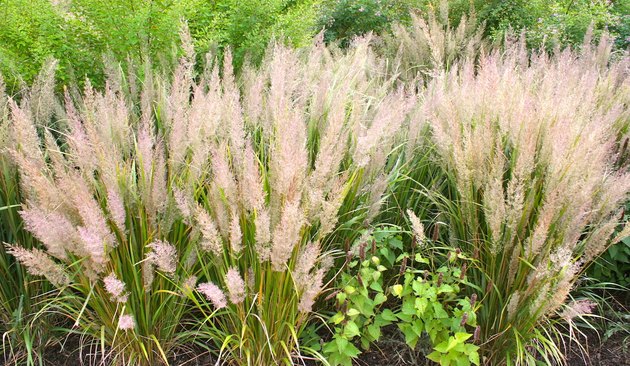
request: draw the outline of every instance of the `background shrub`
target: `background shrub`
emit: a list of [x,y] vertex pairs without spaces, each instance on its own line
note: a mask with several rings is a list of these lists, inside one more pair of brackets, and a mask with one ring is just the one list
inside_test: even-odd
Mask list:
[[598,0],[556,1],[496,1],[475,2],[480,20],[486,21],[488,34],[491,38],[498,39],[503,38],[506,32],[511,29],[517,33],[525,31],[528,45],[533,48],[545,46],[550,48],[557,45],[580,45],[590,25],[594,27],[596,36],[600,35],[605,30],[610,33],[616,45],[622,49],[626,48],[628,44],[628,25],[630,20],[627,16],[630,4],[627,0],[615,1]]
[[206,0],[165,1],[161,0],[104,1],[88,0],[59,1],[37,0],[3,0],[0,4],[3,21],[0,25],[0,72],[4,75],[10,94],[32,82],[47,58],[53,57],[59,61],[58,80],[62,86],[78,83],[82,86],[87,76],[94,87],[101,88],[105,80],[103,55],[108,54],[115,62],[141,64],[149,61],[154,65],[173,65],[178,57],[173,57],[179,43],[178,33],[183,21],[188,23],[198,51],[203,55],[212,50],[221,50],[229,46],[233,49],[235,64],[238,69],[248,53],[255,62],[260,61],[264,50],[272,38],[282,39],[295,46],[306,46],[317,31],[314,26],[317,12],[314,0],[235,1],[231,0],[212,1]]

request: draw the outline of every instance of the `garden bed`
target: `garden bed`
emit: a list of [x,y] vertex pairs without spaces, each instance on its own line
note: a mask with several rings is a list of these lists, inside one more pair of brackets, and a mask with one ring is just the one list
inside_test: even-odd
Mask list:
[[[580,353],[579,349],[574,345],[568,349],[568,366],[621,366],[630,365],[630,351],[626,335],[618,332],[603,342],[596,332],[587,330],[581,340],[588,353],[584,356]],[[399,366],[412,365],[417,366],[435,364],[418,354],[409,351],[395,329],[387,329],[387,337],[373,346],[370,350],[363,353],[354,364],[364,366]],[[69,336],[63,347],[57,346],[51,347],[45,354],[45,365],[52,366],[75,366],[81,364],[81,356],[79,350],[79,340],[77,336]],[[172,357],[172,366],[191,366],[214,365],[215,359],[206,353],[195,352],[187,353],[183,352]],[[84,362],[88,364],[84,356]]]

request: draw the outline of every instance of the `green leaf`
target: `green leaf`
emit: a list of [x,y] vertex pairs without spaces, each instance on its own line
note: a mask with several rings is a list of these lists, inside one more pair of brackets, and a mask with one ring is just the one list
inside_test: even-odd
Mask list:
[[466,358],[463,357],[459,354],[451,354],[449,355],[453,357],[457,366],[470,366],[470,361]]
[[353,308],[351,308],[347,311],[347,315],[351,317],[355,316],[360,314],[360,313],[357,309]]
[[465,349],[464,353],[469,354],[473,353],[477,353],[479,346],[473,345],[475,344],[468,343],[466,344],[465,345]]
[[455,334],[455,340],[456,338],[457,342],[462,343],[469,339],[471,336],[472,338],[472,334],[462,332],[458,332],[456,333]]
[[436,302],[432,303],[432,304],[434,312],[436,318],[441,319],[448,318],[448,315],[441,304],[439,303],[434,303]]
[[423,332],[424,326],[423,321],[420,319],[416,319],[410,324],[412,324],[412,328],[419,338],[422,334],[422,330]]
[[333,316],[331,317],[330,321],[334,324],[336,325],[340,323],[344,320],[345,316],[340,311]]
[[414,348],[418,342],[419,338],[415,331],[414,332],[413,326],[407,323],[400,323],[402,324],[398,324],[400,330],[401,330],[405,337],[405,341],[409,347]]
[[371,338],[371,339],[375,341],[379,339],[381,334],[381,330],[379,326],[375,324],[372,324],[367,327],[367,332]]
[[335,337],[335,341],[337,345],[337,348],[340,354],[345,354],[346,348],[347,348],[349,343],[347,339],[337,335]]
[[370,338],[368,335],[364,335],[366,336],[361,337],[360,341],[361,347],[365,350],[369,349],[370,342],[371,344]]
[[381,276],[381,272],[377,271],[374,271],[371,276],[372,276],[373,281],[377,281]]
[[341,304],[342,303],[347,299],[347,294],[343,292],[339,292],[336,296],[337,301]]
[[468,354],[468,358],[471,363],[478,366],[480,365],[480,360],[479,355],[476,351]]
[[609,250],[610,255],[614,258],[617,257],[618,253],[619,253],[619,249],[616,245],[612,245],[609,249]]
[[419,252],[418,254],[415,255],[415,261],[419,263],[428,264],[430,264],[430,261],[422,256]]
[[438,289],[437,293],[439,294],[444,293],[453,293],[454,291],[453,287],[447,284],[442,284]]
[[415,303],[415,308],[417,309],[417,313],[421,316],[424,314],[428,305],[428,301],[426,298],[420,297],[422,298],[416,298]]
[[360,351],[360,350],[355,347],[352,343],[348,343],[348,344],[345,350],[345,355],[350,356],[348,357],[354,358],[358,357],[361,352]]
[[380,283],[378,282],[372,282],[369,287],[371,287],[369,288],[375,291],[382,292],[383,292],[383,289]]
[[387,296],[382,293],[377,293],[373,301],[375,305],[379,305],[383,303],[387,300]]
[[424,292],[427,285],[419,280],[414,280],[412,283],[412,287],[416,295],[422,295]]
[[403,241],[397,238],[391,238],[389,241],[389,245],[400,250],[403,250]]
[[429,358],[428,359],[437,363],[440,363],[442,356],[442,354],[437,351],[434,351],[425,357]]
[[405,297],[401,309],[402,313],[408,315],[414,315],[416,314],[416,310],[415,303],[414,299],[409,297]]
[[441,353],[447,353],[449,349],[449,343],[450,339],[448,340],[446,340],[438,344],[433,349]]
[[348,321],[345,326],[344,330],[343,335],[349,339],[350,339],[356,336],[360,335],[360,331],[357,325],[354,321]]
[[338,351],[338,346],[337,342],[329,342],[325,343],[322,349],[324,353],[337,353]]
[[392,321],[392,322],[397,320],[397,318],[393,311],[389,309],[384,309],[386,310],[383,310],[381,314],[380,314],[383,319],[387,321]]
[[404,323],[410,323],[413,319],[414,315],[412,315],[401,313],[397,313],[396,315],[399,320]]

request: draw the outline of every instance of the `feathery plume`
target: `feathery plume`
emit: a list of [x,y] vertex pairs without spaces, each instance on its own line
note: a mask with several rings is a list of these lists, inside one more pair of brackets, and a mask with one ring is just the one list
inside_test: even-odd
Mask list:
[[317,296],[321,291],[323,286],[323,282],[325,271],[323,268],[319,268],[313,276],[310,283],[307,287],[303,292],[301,296],[300,301],[298,305],[298,310],[303,313],[307,313],[311,311],[314,304]]
[[86,227],[79,227],[78,230],[79,236],[83,244],[83,248],[87,254],[88,254],[93,265],[92,269],[99,273],[105,270],[107,259],[105,248],[105,244],[101,236],[93,229]]
[[261,262],[264,262],[270,259],[271,251],[270,245],[271,239],[270,224],[271,226],[269,213],[266,208],[262,208],[262,209],[256,212],[255,224],[256,228],[256,232],[255,236],[256,242],[256,251]]
[[193,275],[194,276],[189,276],[183,283],[181,287],[182,294],[185,296],[189,296],[193,292],[196,287],[196,282],[197,284],[198,277]]
[[142,270],[143,286],[146,291],[148,291],[151,289],[154,279],[155,274],[154,271],[154,267],[153,263],[147,260],[146,260],[142,262]]
[[60,287],[68,285],[70,281],[67,275],[61,266],[53,261],[46,253],[38,249],[34,249],[28,250],[18,246],[7,245],[7,252],[15,257],[21,264],[25,266],[27,270],[31,275],[38,276],[45,276],[55,287]]
[[114,188],[109,187],[107,190],[107,205],[112,219],[120,231],[124,232],[126,227],[125,225],[126,219],[126,214],[124,205],[122,200],[118,191]]
[[217,256],[221,256],[223,252],[223,246],[221,237],[212,219],[205,209],[199,206],[197,206],[195,213],[195,217],[202,234],[201,247],[204,251],[213,253]]
[[295,246],[299,244],[300,240],[300,234],[304,221],[303,213],[298,202],[287,202],[284,207],[281,218],[274,231],[273,236],[273,241],[271,255],[271,260],[274,271],[283,271],[287,262],[291,255]]
[[320,224],[320,228],[317,235],[321,238],[332,232],[337,223],[339,210],[343,203],[345,196],[344,187],[343,183],[346,179],[338,179],[335,183],[332,189],[328,194],[328,198],[322,202],[322,207],[320,215],[319,213]]
[[303,290],[306,289],[311,282],[310,272],[314,267],[317,262],[320,252],[319,242],[312,243],[309,243],[303,248],[298,257],[297,262],[293,271],[293,275],[295,282],[299,289]]
[[230,301],[234,304],[238,304],[244,301],[245,297],[245,284],[239,273],[237,269],[233,267],[230,267],[226,275],[225,279]]
[[63,215],[57,212],[46,212],[36,207],[32,207],[19,212],[24,221],[26,229],[34,235],[38,240],[44,244],[49,254],[56,258],[63,259],[67,258],[66,250],[74,251],[78,236],[77,232],[70,221]]
[[123,303],[127,302],[128,298],[128,294],[125,290],[125,283],[118,279],[114,273],[113,273],[104,278],[103,281],[106,291],[112,296],[112,300],[118,302]]
[[233,252],[237,254],[241,252],[243,248],[242,241],[242,234],[240,225],[240,221],[238,215],[232,213],[232,219],[230,225],[230,242]]
[[177,252],[175,247],[171,244],[165,241],[157,240],[147,245],[152,250],[147,255],[147,261],[155,265],[161,271],[171,275],[175,274],[177,267]]
[[424,231],[424,227],[419,218],[415,214],[415,213],[408,208],[407,214],[412,225],[413,233],[415,237],[417,245],[422,246],[425,242],[426,237]]
[[135,321],[132,315],[126,314],[125,315],[121,315],[119,320],[118,327],[121,330],[127,331],[129,330],[133,330],[135,327]]
[[182,215],[184,219],[188,220],[192,217],[192,213],[191,208],[192,205],[189,198],[192,194],[176,187],[173,188],[173,193],[176,205]]
[[197,290],[205,296],[209,301],[211,301],[216,310],[218,310],[227,306],[227,303],[225,295],[221,289],[211,282],[203,283],[198,285]]
[[251,211],[255,210],[259,210],[265,205],[265,195],[262,183],[259,166],[255,155],[250,143],[246,143],[245,150],[243,157],[244,159],[242,174],[242,179],[240,183],[240,193],[247,208]]
[[575,300],[577,301],[572,301],[567,305],[565,307],[560,316],[568,322],[577,317],[589,314],[591,314],[593,310],[597,305],[595,302],[588,300]]

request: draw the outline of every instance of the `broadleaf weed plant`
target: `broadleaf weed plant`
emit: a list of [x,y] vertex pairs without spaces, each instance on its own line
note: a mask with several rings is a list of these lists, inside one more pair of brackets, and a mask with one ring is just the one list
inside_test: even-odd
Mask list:
[[[604,37],[596,47],[586,41],[581,51],[564,50],[552,55],[541,52],[527,53],[523,42],[508,44],[504,50],[482,55],[477,65],[469,61],[440,74],[429,83],[424,102],[424,112],[417,122],[428,124],[439,155],[439,164],[445,168],[452,191],[439,200],[447,224],[449,241],[476,259],[467,276],[478,288],[478,295],[483,305],[477,314],[482,336],[482,363],[497,365],[534,365],[539,358],[548,363],[565,363],[558,345],[561,337],[552,325],[580,274],[586,266],[608,247],[620,217],[619,209],[630,189],[628,172],[615,167],[617,141],[627,130],[628,112],[627,103],[614,103],[610,101],[627,100],[627,54],[612,58],[610,43]],[[627,227],[617,237],[627,236]]]
[[430,248],[430,240],[426,238],[422,225],[414,214],[409,214],[413,224],[413,246],[404,246],[401,228],[394,226],[378,227],[364,231],[363,235],[355,242],[335,286],[335,291],[328,296],[334,299],[337,311],[327,320],[335,332],[331,339],[323,345],[323,351],[331,365],[351,365],[362,351],[354,344],[360,343],[361,349],[366,350],[382,339],[383,327],[395,323],[408,347],[408,351],[414,352],[442,365],[480,365],[478,346],[474,344],[474,335],[478,335],[475,312],[480,305],[476,302],[477,294],[470,298],[460,295],[464,287],[470,286],[465,275],[471,261],[458,249],[441,247]]

